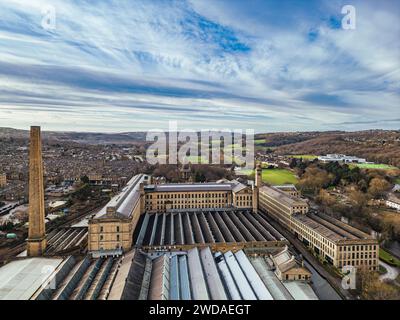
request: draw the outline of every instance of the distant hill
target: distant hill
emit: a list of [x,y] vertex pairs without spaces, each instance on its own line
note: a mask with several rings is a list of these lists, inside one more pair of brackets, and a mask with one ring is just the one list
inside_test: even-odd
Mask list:
[[[340,153],[367,158],[367,160],[379,163],[384,163],[400,167],[400,130],[367,130],[365,131],[348,132],[340,131],[312,132],[289,132],[267,133],[257,134],[255,138],[258,150],[272,149],[274,153],[279,155],[296,154],[303,154],[324,155],[328,153]],[[144,144],[146,137],[146,132],[104,133],[43,131],[43,139],[58,141],[67,141],[88,144]],[[28,139],[29,135],[29,131],[10,128],[0,128],[0,139]]]
[[340,131],[322,132],[276,133],[256,135],[256,139],[265,139],[263,146],[273,148],[274,153],[283,155],[292,154],[303,154],[324,155],[328,153],[339,153],[367,158],[367,160],[382,163],[390,164],[399,167],[400,165],[400,130],[365,130],[367,131],[347,132]]
[[[134,144],[145,141],[146,136],[145,132],[112,133],[103,133],[81,132],[69,132],[43,131],[42,134],[43,139],[47,140],[58,141],[67,141],[88,144]],[[0,128],[0,138],[29,139],[29,131],[10,128]]]

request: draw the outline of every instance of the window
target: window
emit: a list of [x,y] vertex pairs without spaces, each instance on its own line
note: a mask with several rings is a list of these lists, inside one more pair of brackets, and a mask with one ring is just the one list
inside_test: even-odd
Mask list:
[[120,236],[121,235],[117,234],[117,241],[120,241]]
[[120,232],[120,227],[118,225],[116,228],[117,233],[118,232]]
[[100,227],[100,232],[103,232],[103,226]]

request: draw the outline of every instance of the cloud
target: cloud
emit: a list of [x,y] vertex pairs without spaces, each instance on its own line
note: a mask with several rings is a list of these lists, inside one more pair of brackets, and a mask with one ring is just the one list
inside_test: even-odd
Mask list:
[[[351,130],[356,122],[362,128],[393,128],[393,122],[384,121],[388,114],[397,114],[400,101],[400,29],[398,22],[400,6],[395,0],[377,4],[373,1],[353,1],[357,11],[357,30],[344,30],[340,28],[342,1],[306,1],[300,6],[291,1],[278,2],[252,1],[195,1],[153,0],[87,2],[89,1],[37,1],[8,0],[0,5],[0,126],[28,127],[33,119],[42,119],[42,124],[54,130],[80,130],[135,131],[168,126],[168,120],[178,120],[180,125],[197,129],[222,127],[237,128],[252,128],[257,131],[330,130],[338,127]],[[51,32],[41,27],[42,11],[49,3],[55,7],[57,20],[56,29]]]

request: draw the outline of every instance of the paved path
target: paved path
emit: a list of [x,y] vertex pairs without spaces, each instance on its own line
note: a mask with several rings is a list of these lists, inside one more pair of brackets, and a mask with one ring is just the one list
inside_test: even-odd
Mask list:
[[399,269],[395,267],[393,267],[386,263],[382,261],[379,261],[379,264],[384,267],[387,271],[388,272],[380,276],[380,280],[382,281],[387,280],[395,280],[399,274]]
[[338,292],[343,299],[354,300],[354,297],[350,294],[348,290],[343,289],[341,283],[341,279],[330,274],[321,264],[311,253],[304,245],[304,244],[285,228],[278,223],[272,218],[268,215],[267,216],[271,219],[268,219],[269,223],[274,227],[295,247],[297,251],[301,253],[304,259],[306,259],[319,274],[322,277]]

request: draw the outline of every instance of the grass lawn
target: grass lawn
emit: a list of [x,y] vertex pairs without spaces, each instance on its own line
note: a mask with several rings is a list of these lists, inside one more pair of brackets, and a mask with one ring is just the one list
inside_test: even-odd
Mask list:
[[389,253],[383,249],[381,247],[379,253],[379,258],[385,262],[391,265],[395,266],[400,267],[400,260],[394,257]]
[[397,178],[395,181],[396,184],[400,184],[400,178]]
[[304,154],[306,155],[290,155],[287,157],[295,158],[299,158],[297,159],[301,158],[305,160],[313,160],[319,157],[315,155],[310,155]]
[[382,275],[387,273],[387,269],[381,265],[379,265],[379,271],[378,269],[379,274],[381,274]]
[[[294,173],[289,170],[285,169],[263,169],[262,172],[262,179],[263,181],[272,185],[289,184],[296,184],[298,181]],[[251,175],[254,174],[254,170],[246,169],[245,170],[241,170],[240,172],[247,175]]]
[[350,168],[358,167],[362,169],[374,169],[387,170],[396,169],[398,168],[390,165],[384,164],[349,164]]
[[273,185],[285,184],[289,183],[290,184],[295,184],[299,181],[298,180],[293,172],[289,170],[285,169],[264,169],[262,172],[262,180]]
[[264,144],[265,143],[265,139],[255,139],[254,142],[255,146],[256,145]]

